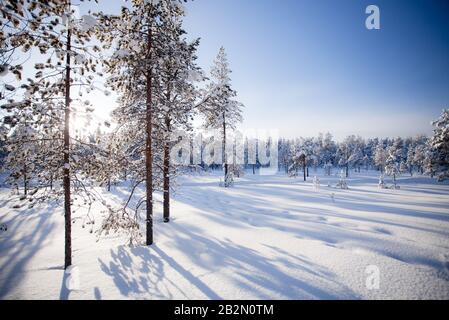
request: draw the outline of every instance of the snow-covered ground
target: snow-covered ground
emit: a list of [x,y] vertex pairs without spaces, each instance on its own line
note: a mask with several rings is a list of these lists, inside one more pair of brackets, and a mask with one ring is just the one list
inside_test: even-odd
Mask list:
[[[264,176],[248,174],[231,188],[220,188],[217,175],[201,175],[182,177],[172,205],[172,221],[168,224],[162,223],[160,202],[156,205],[155,245],[132,247],[126,245],[126,239],[115,236],[97,241],[96,233],[90,233],[90,225],[82,229],[80,219],[74,223],[73,252],[79,289],[68,293],[64,286],[63,255],[64,224],[61,205],[42,206],[31,209],[11,209],[19,200],[6,189],[0,189],[0,223],[7,223],[8,231],[0,231],[0,299],[297,299],[449,299],[449,185],[437,183],[425,177],[399,178],[400,190],[377,189],[377,173],[353,173],[348,181],[350,190],[340,190],[328,186],[328,182],[334,186],[338,178],[321,176],[321,189],[314,190],[311,180],[305,183],[299,178],[290,178],[284,175]],[[123,200],[127,192],[125,187],[118,186],[110,193],[103,191],[104,196],[117,203]],[[367,288],[366,281],[378,267],[380,276],[379,289]]]

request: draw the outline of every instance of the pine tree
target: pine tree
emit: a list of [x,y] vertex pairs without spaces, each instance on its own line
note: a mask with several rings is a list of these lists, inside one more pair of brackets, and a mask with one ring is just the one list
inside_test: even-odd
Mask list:
[[[280,139],[279,143],[278,144],[278,148],[279,166],[284,168],[286,174],[287,172],[288,174],[288,170],[291,157],[290,150],[291,150],[291,146],[289,141],[285,139]],[[249,146],[249,144],[247,141],[247,145]]]
[[382,175],[383,173],[385,168],[387,156],[386,152],[382,144],[383,143],[378,143],[378,144],[375,149],[374,154],[374,160],[373,158],[374,163],[379,169]]
[[410,145],[407,152],[407,155],[405,163],[404,163],[407,168],[409,173],[410,173],[410,176],[413,176],[413,169],[415,165],[415,152],[416,148],[414,145]]
[[[114,50],[112,56],[104,62],[106,71],[110,76],[106,84],[120,94],[119,105],[113,112],[113,118],[117,124],[115,134],[122,153],[127,155],[126,164],[131,175],[132,188],[125,206],[118,211],[110,214],[103,224],[103,231],[123,229],[130,231],[132,242],[139,236],[138,214],[129,213],[129,206],[136,190],[141,184],[145,183],[145,198],[136,200],[135,213],[145,204],[146,245],[151,245],[153,241],[153,191],[157,188],[164,190],[163,171],[163,162],[169,161],[168,144],[160,148],[155,147],[168,141],[167,133],[171,131],[174,121],[182,121],[180,114],[185,120],[195,97],[191,85],[187,80],[194,70],[193,64],[197,41],[189,45],[182,38],[181,18],[184,12],[181,2],[168,0],[152,1],[133,0],[131,8],[123,8],[119,16],[100,14],[99,19],[106,29],[98,34],[105,48]],[[169,181],[165,180],[165,185],[169,190]]]
[[401,173],[400,166],[403,161],[403,140],[399,137],[394,140],[392,145],[387,148],[387,153],[385,169],[386,174],[393,177],[394,188],[399,187],[397,186],[396,177]]
[[413,162],[418,168],[421,174],[423,174],[426,161],[427,148],[426,144],[419,144],[415,147],[414,151],[414,155]]
[[335,160],[337,147],[335,143],[331,134],[329,133],[325,133],[324,137],[320,136],[322,138],[321,141],[321,163],[326,169],[327,174],[330,175],[330,169]]
[[432,175],[436,174],[439,181],[443,181],[449,179],[449,109],[444,109],[439,119],[432,123],[434,127],[433,136],[429,140],[429,151],[428,158],[429,160],[427,166],[426,171],[432,174]]
[[350,135],[344,139],[344,141],[339,144],[339,165],[345,167],[345,174],[347,178],[349,175],[349,166],[357,166],[362,159],[363,159],[363,155],[361,151],[361,144],[360,142],[362,139],[353,135]]
[[171,165],[170,153],[170,149],[173,142],[173,132],[178,129],[191,130],[190,120],[191,120],[194,110],[198,107],[195,103],[199,97],[200,92],[194,84],[203,80],[202,72],[195,63],[196,57],[196,51],[199,44],[199,39],[189,43],[181,36],[186,33],[182,28],[182,20],[178,18],[172,21],[172,26],[165,31],[164,54],[164,61],[160,67],[158,74],[158,82],[160,89],[155,92],[157,97],[158,120],[161,140],[160,144],[163,149],[163,161],[162,165],[163,177],[163,216],[164,222],[169,222],[170,216],[170,182],[171,170],[175,168]]
[[222,159],[224,167],[224,172],[225,182],[228,177],[227,141],[227,132],[235,128],[237,124],[242,121],[242,113],[241,109],[243,105],[235,99],[237,95],[236,91],[232,89],[230,75],[231,72],[224,47],[221,47],[212,67],[211,72],[211,81],[208,86],[210,97],[209,101],[202,106],[201,110],[205,117],[205,127],[208,128],[220,129],[222,136],[222,150],[223,154]]
[[[6,143],[13,147],[9,163],[14,168],[14,160],[24,165],[23,161],[33,162],[24,167],[23,173],[27,176],[26,188],[32,167],[38,167],[38,171],[45,173],[37,175],[38,186],[53,189],[53,179],[63,179],[64,214],[65,218],[65,269],[72,264],[71,238],[72,210],[72,193],[87,189],[77,177],[77,166],[88,166],[87,162],[93,158],[82,158],[83,164],[79,163],[76,153],[83,149],[79,140],[71,136],[70,122],[71,116],[75,109],[73,103],[78,101],[71,96],[71,88],[75,86],[81,96],[84,89],[90,87],[93,77],[88,73],[96,73],[96,65],[98,61],[94,54],[100,50],[97,46],[88,46],[96,21],[89,15],[77,17],[70,1],[52,1],[42,2],[8,1],[8,5],[2,8],[3,19],[7,21],[4,25],[8,31],[0,36],[0,41],[7,44],[7,48],[13,52],[19,48],[25,52],[36,50],[42,61],[35,64],[36,73],[33,79],[22,80],[21,65],[7,66],[7,69],[16,75],[18,86],[4,85],[9,92],[16,93],[21,89],[24,99],[15,102],[11,94],[2,108],[8,111],[9,115],[4,117],[4,121],[15,133],[34,131],[31,141],[27,136],[27,146],[34,145],[34,150],[38,150],[31,159],[13,155],[18,155],[14,140]],[[34,192],[32,200],[39,196],[41,200],[49,196],[60,196],[60,191],[47,193],[44,197],[41,193]],[[93,111],[88,102],[78,103],[85,106],[87,112]],[[93,196],[86,191],[85,197],[90,198]]]
[[298,172],[301,168],[303,172],[303,180],[306,181],[306,161],[307,163],[306,155],[303,150],[302,150],[300,145],[292,146],[292,150],[291,153],[292,155],[291,160],[291,164],[288,170],[289,171],[289,175],[294,177],[298,176]]

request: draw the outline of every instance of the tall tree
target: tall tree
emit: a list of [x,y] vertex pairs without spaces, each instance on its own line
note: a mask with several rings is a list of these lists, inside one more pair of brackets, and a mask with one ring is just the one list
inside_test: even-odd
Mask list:
[[[15,132],[29,132],[32,128],[33,134],[25,138],[28,146],[34,145],[35,153],[24,171],[28,175],[31,167],[39,167],[38,171],[51,173],[37,175],[38,185],[30,201],[38,196],[41,200],[49,196],[61,196],[60,190],[44,194],[36,192],[42,187],[53,190],[53,179],[61,179],[63,183],[65,230],[65,269],[72,264],[71,235],[72,218],[71,213],[72,202],[71,195],[74,190],[86,190],[81,181],[76,178],[77,168],[81,163],[75,153],[83,149],[81,141],[71,136],[71,115],[75,109],[71,102],[77,102],[90,113],[89,102],[79,102],[71,96],[71,88],[75,86],[81,96],[84,88],[92,85],[92,76],[88,75],[96,72],[95,67],[98,61],[93,54],[100,49],[89,44],[96,21],[91,15],[77,16],[70,1],[49,0],[44,2],[6,1],[8,4],[1,9],[2,15],[8,22],[4,25],[8,31],[0,37],[2,42],[6,42],[9,49],[19,48],[26,53],[34,53],[38,62],[34,66],[36,72],[33,79],[29,78],[22,84],[21,66],[7,66],[15,74],[19,85],[15,87],[6,87],[15,93],[22,89],[19,102],[10,97],[2,107],[8,111],[9,115],[4,117],[4,121]],[[10,166],[15,161],[24,161],[25,157],[18,157],[9,162]],[[83,158],[83,167],[91,158]],[[73,187],[71,179],[77,180]],[[15,144],[13,139],[6,144]],[[86,197],[92,197],[87,192]],[[16,130],[16,127],[25,129]]]
[[432,123],[434,127],[433,134],[429,141],[429,149],[427,171],[433,175],[436,174],[439,181],[443,181],[449,179],[449,109],[445,109],[437,120]]
[[163,48],[164,60],[158,71],[157,77],[157,84],[158,88],[155,92],[157,98],[156,107],[160,134],[163,157],[162,165],[163,177],[163,218],[164,222],[169,222],[170,218],[170,185],[171,171],[174,167],[171,160],[170,153],[173,142],[173,135],[174,131],[179,129],[188,130],[192,130],[190,121],[197,106],[196,103],[200,93],[194,83],[203,81],[202,71],[196,64],[196,51],[199,44],[199,39],[189,43],[184,37],[185,32],[182,27],[182,22],[181,17],[177,16],[171,19],[170,24],[165,30]]
[[381,173],[383,173],[385,168],[387,155],[383,145],[381,144],[383,143],[378,143],[374,151],[374,164],[377,166]]
[[403,160],[403,140],[399,137],[394,139],[393,143],[387,149],[387,153],[385,169],[386,174],[393,177],[393,182],[396,189],[397,184],[396,182],[396,178],[400,172],[400,166]]
[[243,104],[235,100],[237,92],[232,89],[230,76],[231,72],[224,47],[221,47],[211,69],[211,81],[208,85],[211,95],[209,100],[201,109],[205,117],[205,127],[217,129],[221,130],[222,140],[222,158],[224,169],[225,182],[228,178],[227,139],[227,132],[236,128],[237,123],[242,122],[242,110]]
[[[145,203],[145,243],[150,246],[153,242],[153,191],[160,183],[159,177],[155,176],[155,168],[159,165],[153,161],[164,157],[156,154],[155,142],[156,136],[161,132],[162,120],[168,120],[160,115],[161,109],[159,105],[164,93],[167,94],[167,86],[162,86],[163,71],[167,68],[167,58],[171,53],[173,61],[174,52],[170,53],[173,48],[174,37],[178,37],[183,33],[177,24],[184,11],[180,1],[163,0],[155,1],[132,0],[130,8],[123,7],[119,16],[99,14],[99,19],[106,28],[99,33],[99,38],[104,44],[105,49],[113,50],[112,56],[104,62],[106,71],[110,74],[107,85],[120,94],[119,107],[112,113],[117,124],[116,135],[120,140],[122,147],[127,149],[126,153],[129,161],[123,162],[131,165],[135,168],[132,179],[133,185],[127,202],[120,212],[112,213],[105,221],[103,229],[107,231],[121,227],[132,231],[131,239],[139,235],[138,210]],[[127,211],[135,192],[141,183],[145,183],[145,197],[138,200],[134,210],[137,213],[133,215]],[[170,104],[177,94],[169,89]],[[174,85],[175,81],[171,78],[166,84]]]

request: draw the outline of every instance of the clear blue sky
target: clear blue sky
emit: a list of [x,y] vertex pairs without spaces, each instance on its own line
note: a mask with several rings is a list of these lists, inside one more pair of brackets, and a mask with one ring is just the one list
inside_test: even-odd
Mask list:
[[[449,1],[408,0],[369,0],[196,0],[186,4],[187,12],[185,27],[191,37],[200,37],[199,63],[207,72],[220,46],[226,47],[233,72],[233,84],[245,106],[243,128],[268,129],[279,129],[283,136],[310,136],[329,130],[338,140],[349,134],[359,134],[363,136],[405,136],[432,132],[430,121],[438,117],[443,108],[449,108]],[[381,14],[381,30],[366,30],[365,25],[365,9],[370,3],[379,6]],[[116,11],[123,2],[119,0],[101,2],[99,7],[106,11]]]
[[[388,1],[324,0],[196,0],[187,5],[186,28],[190,35],[201,37],[200,63],[207,71],[214,56],[222,44],[227,49],[233,72],[233,84],[246,106],[244,127],[257,128],[279,128],[284,135],[293,136],[314,135],[321,131],[330,131],[338,138],[351,133],[367,136],[385,136],[408,135],[431,132],[430,121],[438,116],[443,108],[449,108],[449,1],[401,0]],[[381,12],[381,30],[366,30],[365,25],[365,8],[370,4],[378,5]]]

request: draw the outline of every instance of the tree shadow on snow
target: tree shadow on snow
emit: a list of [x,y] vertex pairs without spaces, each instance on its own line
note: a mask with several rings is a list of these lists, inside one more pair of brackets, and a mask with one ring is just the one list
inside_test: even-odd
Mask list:
[[[336,281],[333,273],[301,256],[294,256],[279,248],[267,246],[264,251],[271,250],[274,258],[269,258],[260,251],[232,242],[228,239],[221,240],[211,237],[206,237],[201,229],[191,226],[185,227],[172,222],[159,230],[172,240],[166,243],[149,247],[121,247],[111,250],[111,261],[99,260],[102,271],[112,278],[115,284],[122,294],[127,297],[142,297],[154,299],[190,298],[222,299],[239,298],[235,296],[223,296],[217,292],[227,292],[222,287],[228,285],[239,288],[239,292],[246,292],[245,296],[251,295],[261,299],[330,299],[359,298],[353,291],[343,284]],[[176,252],[176,259],[168,255],[163,248],[170,248],[171,253]],[[180,287],[194,287],[186,293]],[[188,271],[183,263],[195,267]],[[169,278],[166,272],[170,272]]]
[[143,247],[121,246],[116,249],[110,249],[111,259],[109,262],[99,259],[101,269],[104,273],[112,278],[116,286],[124,296],[133,298],[143,297],[153,299],[172,299],[174,294],[169,290],[174,290],[179,294],[185,298],[189,298],[187,293],[182,290],[178,285],[165,276],[165,268],[169,268],[173,269],[204,294],[208,299],[219,299],[221,298],[204,283],[170,257],[155,244],[150,247]]
[[[56,204],[53,204],[44,209],[38,208],[24,209],[16,214],[10,219],[6,221],[9,230],[1,236],[0,247],[0,255],[8,259],[2,259],[0,266],[0,299],[4,298],[15,287],[19,287],[24,278],[29,263],[38,251],[43,247],[45,242],[52,240],[51,232],[56,226],[55,222],[51,222],[50,218]],[[28,226],[33,223],[34,229]]]
[[[260,183],[253,185],[247,183],[241,186],[239,181],[234,188],[229,190],[217,187],[205,189],[200,183],[196,188],[190,188],[176,200],[199,210],[199,216],[221,225],[244,230],[249,227],[274,229],[298,238],[316,240],[333,247],[352,246],[365,249],[407,263],[428,266],[439,272],[445,269],[443,260],[433,258],[418,246],[413,244],[413,238],[408,242],[399,241],[394,235],[397,227],[422,232],[422,236],[433,235],[448,237],[449,233],[437,224],[429,224],[433,221],[449,222],[449,215],[432,209],[441,207],[437,204],[424,209],[425,202],[405,202],[406,207],[400,207],[401,202],[392,195],[387,193],[387,198],[370,199],[369,195],[352,194],[351,190],[337,191],[334,202],[329,196],[330,189],[315,191],[305,189],[304,185],[296,189],[291,186],[267,186]],[[429,223],[421,224],[413,220],[403,220],[407,218],[427,219]],[[378,213],[382,215],[389,215],[392,219],[382,219],[369,213]],[[183,222],[186,217],[175,221]],[[444,210],[444,204],[440,204]],[[449,209],[449,204],[445,207]]]

